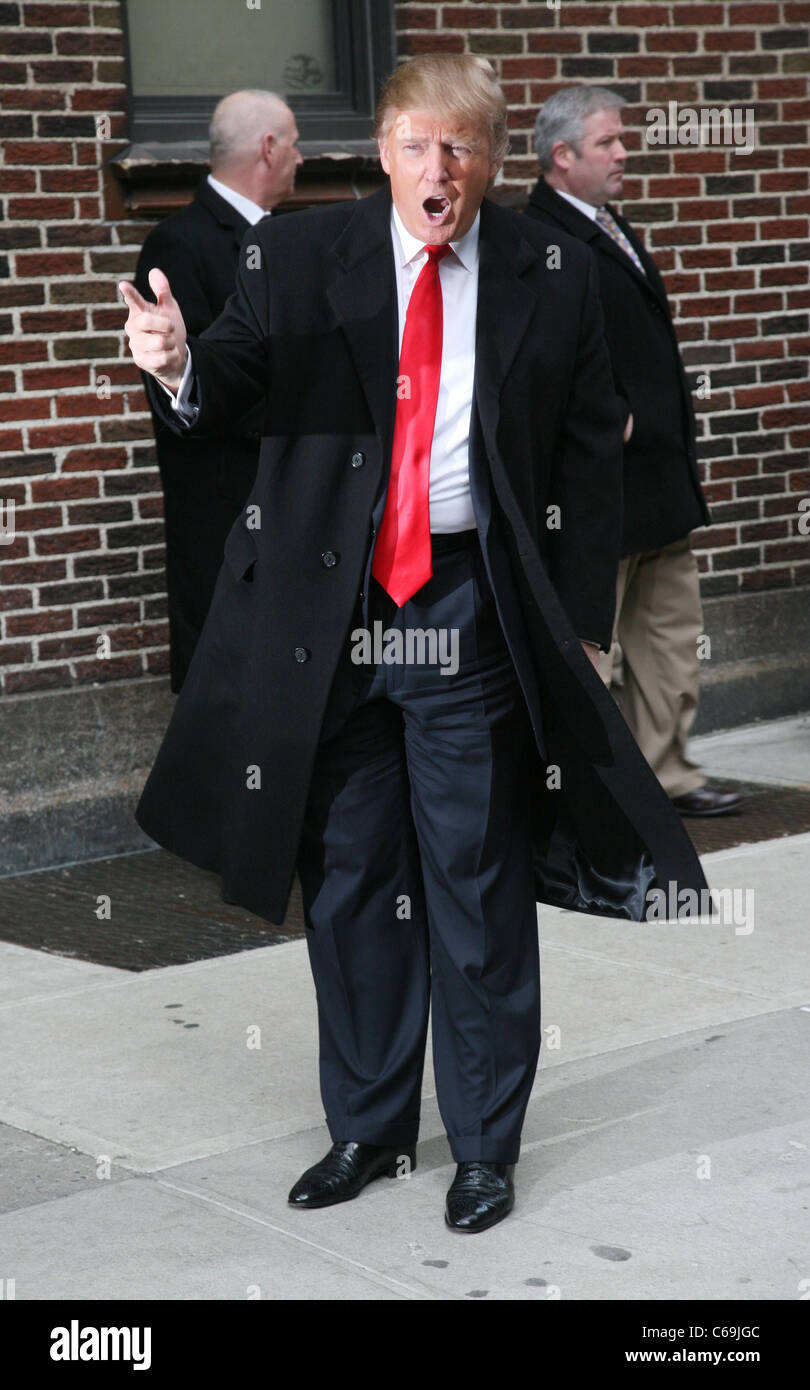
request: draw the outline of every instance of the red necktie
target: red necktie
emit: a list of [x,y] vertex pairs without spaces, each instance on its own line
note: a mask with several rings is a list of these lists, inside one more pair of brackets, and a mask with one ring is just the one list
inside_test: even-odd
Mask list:
[[448,244],[425,247],[428,258],[413,287],[407,310],[398,369],[398,393],[394,429],[390,475],[385,509],[374,553],[372,574],[400,608],[432,575],[429,506],[430,462],[441,368],[443,328],[443,310],[438,261],[451,250]]

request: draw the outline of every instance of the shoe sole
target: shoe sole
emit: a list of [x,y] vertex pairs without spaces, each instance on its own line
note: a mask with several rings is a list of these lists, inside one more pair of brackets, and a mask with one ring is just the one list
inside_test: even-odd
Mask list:
[[387,1167],[381,1167],[379,1171],[373,1174],[356,1190],[342,1195],[319,1198],[305,1203],[301,1203],[288,1199],[288,1205],[299,1210],[319,1209],[354,1199],[361,1194],[369,1184],[383,1176],[393,1179],[400,1177],[398,1169],[401,1158],[408,1158],[410,1162],[410,1173],[414,1173],[416,1166],[415,1154],[407,1152],[398,1156],[396,1160]]

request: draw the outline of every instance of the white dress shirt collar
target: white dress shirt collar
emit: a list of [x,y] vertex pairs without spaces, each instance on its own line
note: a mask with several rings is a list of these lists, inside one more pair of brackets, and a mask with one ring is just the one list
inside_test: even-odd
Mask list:
[[207,181],[210,186],[253,226],[266,215],[266,210],[248,198],[219,181],[213,175],[208,174]]
[[[460,264],[471,273],[477,265],[480,218],[480,208],[472,225],[466,234],[457,240],[449,242]],[[393,223],[397,233],[401,252],[400,264],[404,266],[423,253],[426,243],[413,236],[406,228],[394,204],[392,204]]]
[[595,221],[598,208],[590,204],[561,189],[558,188],[554,190],[591,220]]

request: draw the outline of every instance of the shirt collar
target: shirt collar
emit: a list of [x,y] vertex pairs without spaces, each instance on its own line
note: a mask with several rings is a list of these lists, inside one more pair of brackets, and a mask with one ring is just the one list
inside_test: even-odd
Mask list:
[[558,188],[554,190],[591,220],[596,221],[597,208],[590,204],[561,189]]
[[[480,219],[480,208],[471,227],[464,236],[449,243],[461,265],[468,271],[473,271],[477,261]],[[423,253],[426,243],[413,236],[406,228],[395,206],[392,201],[392,227],[398,237],[400,252],[400,263],[403,267],[414,260]]]
[[210,186],[253,226],[266,215],[266,210],[245,196],[227,186],[209,173],[206,180]]

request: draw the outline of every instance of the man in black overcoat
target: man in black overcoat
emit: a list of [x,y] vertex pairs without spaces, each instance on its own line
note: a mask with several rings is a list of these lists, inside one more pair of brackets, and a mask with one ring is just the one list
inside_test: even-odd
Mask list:
[[[189,333],[200,334],[218,317],[235,285],[240,250],[246,231],[292,193],[297,165],[301,163],[295,119],[289,107],[274,93],[248,90],[230,93],[215,107],[210,126],[210,174],[201,181],[190,204],[161,222],[147,234],[138,262],[134,284],[144,297],[153,300],[148,273],[157,266],[168,276]],[[255,411],[223,421],[220,433],[203,441],[189,441],[167,426],[157,411],[152,411],[164,503],[171,690],[179,692],[208,610],[223,557],[223,544],[255,481],[261,434],[261,414]]]
[[706,881],[679,819],[647,765],[592,664],[611,641],[620,520],[621,431],[591,256],[576,240],[555,235],[485,198],[507,146],[505,103],[489,63],[468,55],[424,55],[397,68],[382,93],[375,128],[389,185],[365,199],[262,224],[239,269],[236,295],[210,330],[188,339],[168,281],[155,272],[156,310],[124,284],[132,355],[156,377],[150,388],[157,410],[192,436],[262,399],[266,420],[257,483],[230,534],[211,612],[136,815],[143,829],[165,847],[222,877],[228,896],[275,923],[282,921],[298,867],[318,1004],[321,1091],[333,1148],[292,1187],[290,1203],[315,1208],[354,1197],[373,1177],[407,1172],[414,1164],[429,1006],[438,1101],[457,1169],[447,1197],[446,1221],[456,1231],[483,1231],[512,1209],[521,1129],[539,1057],[540,1011],[536,899],[603,916],[645,920],[653,894],[668,894],[685,914],[696,909]]
[[607,340],[625,428],[624,471],[624,513],[612,648],[600,660],[601,675],[613,692],[640,748],[681,814],[695,816],[724,814],[739,807],[742,797],[731,789],[708,785],[703,771],[688,757],[687,742],[698,704],[700,661],[705,645],[698,570],[688,533],[711,522],[699,480],[694,413],[662,278],[636,232],[607,200],[620,196],[627,153],[622,140],[621,97],[604,87],[577,85],[559,90],[540,108],[534,138],[542,172],[526,208],[527,215],[585,242],[595,255]]

